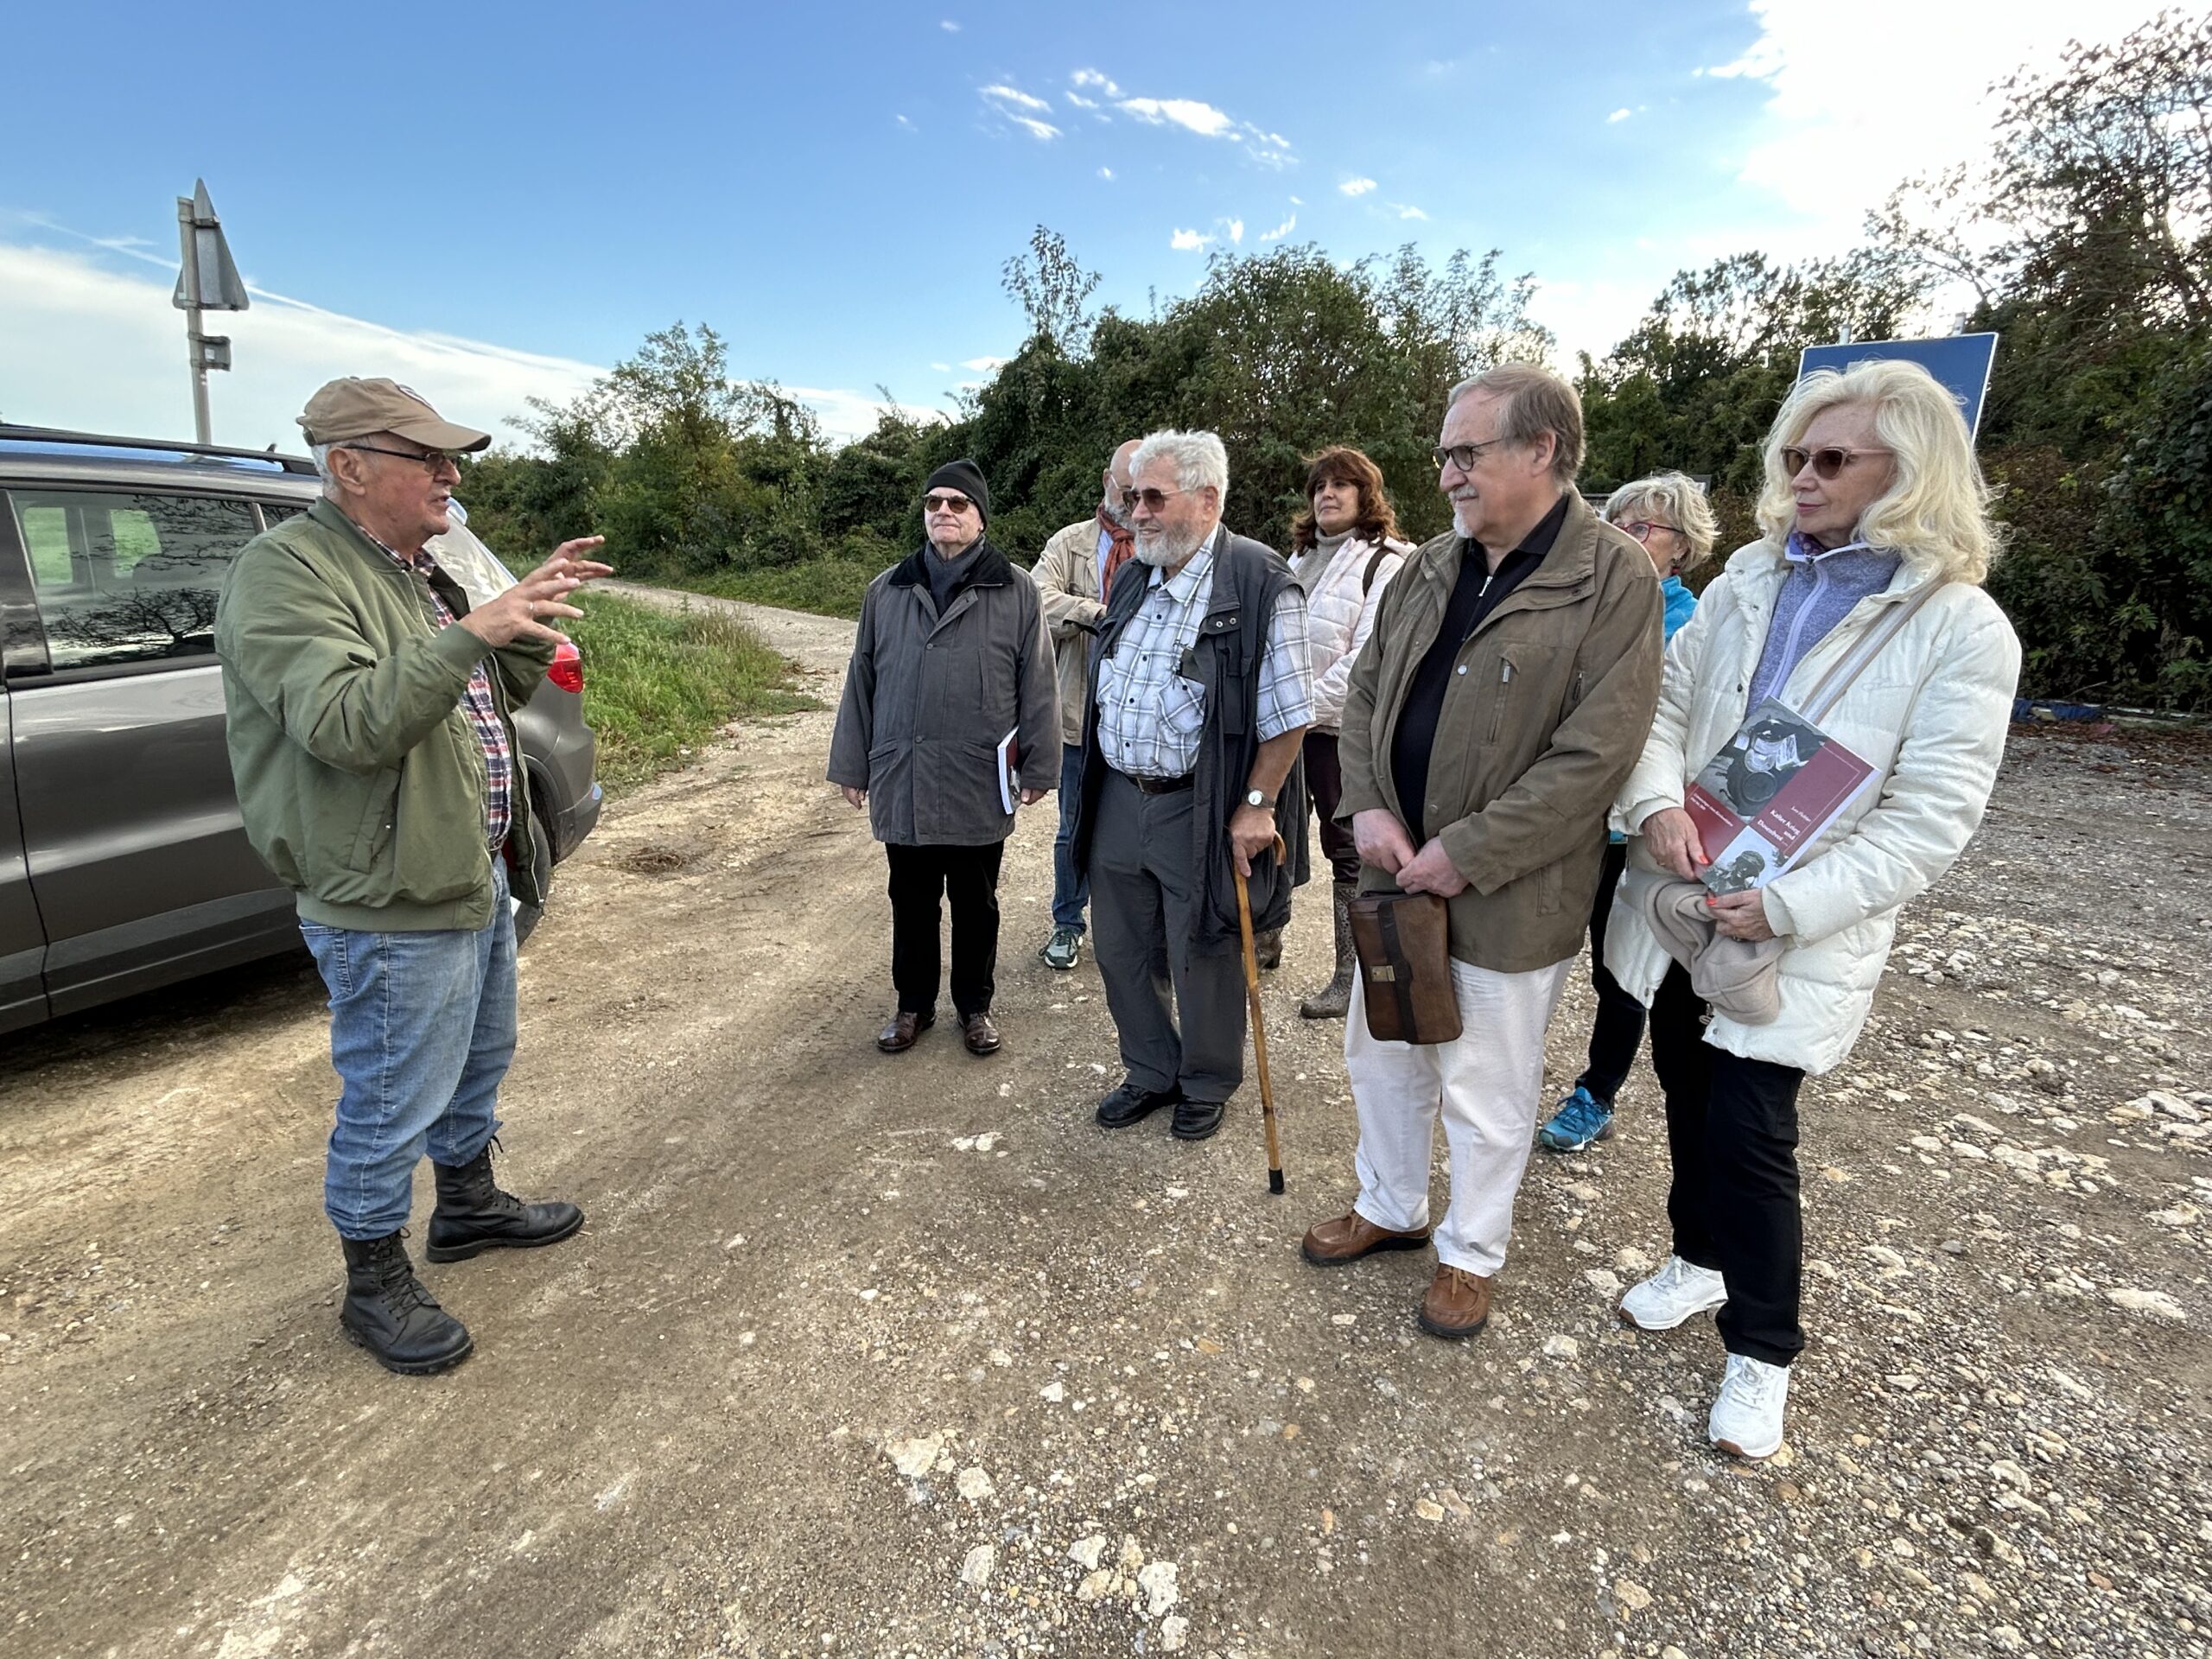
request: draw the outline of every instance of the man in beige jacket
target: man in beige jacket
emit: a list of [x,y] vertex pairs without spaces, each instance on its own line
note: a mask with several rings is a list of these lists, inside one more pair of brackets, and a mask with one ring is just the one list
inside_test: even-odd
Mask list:
[[1055,838],[1052,934],[1038,954],[1050,967],[1065,971],[1075,968],[1080,957],[1088,898],[1088,877],[1072,865],[1071,840],[1088,701],[1088,662],[1090,643],[1104,617],[1112,575],[1129,557],[1134,545],[1129,503],[1133,485],[1129,464],[1139,442],[1132,439],[1117,447],[1103,477],[1101,504],[1093,517],[1067,526],[1049,539],[1033,572],[1055,652],[1063,749],[1058,828]]
[[1429,1241],[1428,1185],[1433,1127],[1441,1115],[1449,1147],[1451,1205],[1434,1236],[1440,1264],[1418,1318],[1432,1335],[1465,1338],[1485,1323],[1541,1103],[1544,1034],[1581,938],[1599,873],[1606,811],[1643,748],[1661,686],[1661,602],[1653,563],[1627,534],[1600,521],[1573,487],[1583,449],[1580,406],[1573,388],[1544,369],[1507,364],[1454,387],[1435,457],[1455,526],[1420,550],[1387,588],[1368,648],[1357,659],[1342,709],[1340,817],[1351,817],[1365,889],[1434,893],[1448,900],[1450,968],[1464,1032],[1451,1043],[1420,1046],[1376,1039],[1355,987],[1344,1053],[1360,1123],[1356,1207],[1308,1230],[1303,1252],[1315,1266],[1343,1265],[1379,1250],[1415,1249]]

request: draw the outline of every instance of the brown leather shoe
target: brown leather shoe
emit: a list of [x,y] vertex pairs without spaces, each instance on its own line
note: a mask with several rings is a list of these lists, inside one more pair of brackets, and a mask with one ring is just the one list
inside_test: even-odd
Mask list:
[[1433,1335],[1448,1339],[1461,1339],[1472,1336],[1483,1327],[1488,1318],[1493,1280],[1452,1266],[1440,1264],[1421,1306],[1417,1319],[1422,1329]]
[[997,1052],[1001,1046],[1001,1035],[987,1010],[961,1017],[961,1024],[964,1046],[971,1054],[982,1057]]
[[887,1053],[903,1052],[913,1046],[920,1033],[934,1024],[934,1013],[920,1014],[901,1010],[896,1013],[877,1038],[878,1049]]
[[1397,1231],[1379,1227],[1355,1211],[1316,1224],[1306,1233],[1302,1246],[1303,1257],[1311,1264],[1322,1267],[1345,1265],[1377,1251],[1417,1249],[1428,1243],[1429,1233]]

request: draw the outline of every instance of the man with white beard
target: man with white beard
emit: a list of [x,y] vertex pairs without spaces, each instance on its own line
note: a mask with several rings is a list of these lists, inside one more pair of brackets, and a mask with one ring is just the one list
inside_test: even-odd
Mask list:
[[1288,918],[1292,887],[1304,880],[1306,806],[1299,749],[1313,715],[1305,597],[1277,553],[1221,525],[1229,467],[1217,435],[1166,430],[1145,437],[1131,461],[1135,557],[1149,568],[1145,579],[1115,583],[1092,653],[1072,856],[1090,883],[1094,953],[1116,1027],[1126,1079],[1100,1103],[1096,1120],[1109,1129],[1133,1125],[1162,1107],[1173,1107],[1175,1137],[1199,1141],[1218,1130],[1227,1099],[1241,1083],[1246,1017],[1235,871],[1248,877],[1254,928],[1281,927]]

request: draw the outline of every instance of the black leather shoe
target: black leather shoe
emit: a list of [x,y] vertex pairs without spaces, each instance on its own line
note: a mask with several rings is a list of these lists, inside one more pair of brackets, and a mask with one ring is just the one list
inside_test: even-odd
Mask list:
[[1225,1109],[1225,1103],[1179,1101],[1175,1106],[1171,1132],[1175,1138],[1189,1141],[1205,1140],[1214,1135],[1221,1126]]
[[972,1056],[985,1057],[998,1052],[1002,1045],[1001,1036],[988,1010],[962,1016],[960,1020],[964,1046]]
[[424,1375],[443,1370],[464,1360],[473,1350],[473,1339],[464,1325],[444,1312],[416,1277],[399,1230],[374,1240],[342,1239],[348,1281],[340,1318],[347,1337],[388,1370],[399,1374]]
[[935,1013],[919,1014],[901,1010],[895,1013],[876,1039],[878,1049],[887,1053],[903,1052],[913,1046],[921,1033],[934,1025]]
[[1103,1098],[1096,1111],[1096,1121],[1101,1126],[1113,1129],[1134,1125],[1160,1109],[1178,1104],[1181,1099],[1179,1087],[1161,1092],[1148,1091],[1126,1079],[1123,1084]]
[[498,1187],[492,1170],[492,1141],[470,1163],[455,1168],[433,1164],[438,1198],[428,1230],[426,1256],[431,1262],[448,1262],[467,1259],[490,1248],[539,1248],[568,1238],[582,1226],[585,1216],[576,1205],[566,1202],[524,1203]]

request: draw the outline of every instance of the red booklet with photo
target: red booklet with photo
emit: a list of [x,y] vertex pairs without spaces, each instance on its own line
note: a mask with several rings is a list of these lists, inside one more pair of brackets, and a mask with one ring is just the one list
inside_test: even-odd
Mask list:
[[1708,864],[1700,879],[1716,892],[1727,893],[1762,887],[1785,872],[1861,793],[1876,774],[1872,766],[1788,706],[1771,697],[1763,700],[1688,787],[1683,804],[1697,825]]

